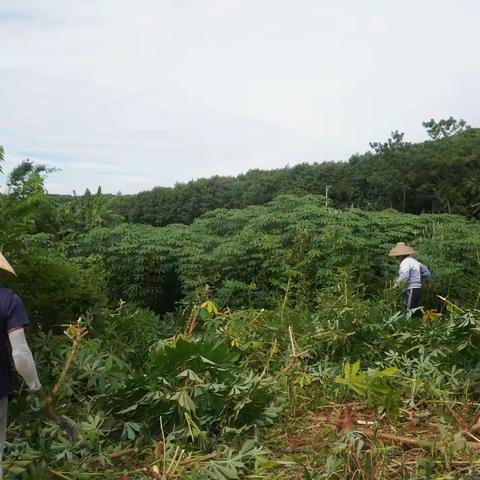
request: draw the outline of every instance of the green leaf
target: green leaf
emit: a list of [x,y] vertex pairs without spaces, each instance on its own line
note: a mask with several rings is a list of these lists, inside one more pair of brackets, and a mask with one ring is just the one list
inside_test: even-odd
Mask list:
[[207,310],[210,315],[217,315],[219,310],[218,311],[218,306],[212,301],[211,300],[207,300],[200,306],[203,308]]
[[194,402],[188,393],[186,389],[182,389],[176,393],[171,397],[174,401],[178,402],[179,406],[189,412],[195,413],[196,409],[196,406]]

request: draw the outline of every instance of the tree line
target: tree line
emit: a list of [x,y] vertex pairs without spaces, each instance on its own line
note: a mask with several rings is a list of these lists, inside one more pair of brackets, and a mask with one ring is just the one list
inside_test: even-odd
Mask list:
[[338,208],[355,207],[370,210],[394,209],[408,213],[455,213],[477,218],[480,214],[480,130],[470,127],[462,120],[450,118],[446,120],[422,122],[430,139],[420,143],[410,143],[404,140],[404,133],[392,132],[387,142],[370,142],[371,152],[352,155],[348,161],[329,162],[309,164],[303,163],[294,166],[271,170],[254,169],[237,176],[216,176],[194,180],[187,183],[178,183],[173,187],[159,187],[133,195],[118,195],[110,197],[107,204],[111,209],[131,223],[141,223],[159,226],[175,223],[190,224],[196,218],[209,211],[218,208],[243,208],[250,205],[260,205],[270,202],[278,195],[287,194],[301,195],[310,194],[325,195],[327,188],[329,204]]

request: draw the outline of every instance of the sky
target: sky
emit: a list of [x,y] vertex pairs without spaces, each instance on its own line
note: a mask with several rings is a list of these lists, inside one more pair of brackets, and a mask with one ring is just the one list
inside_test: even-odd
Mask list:
[[433,118],[464,118],[471,126],[480,126],[480,63],[478,59],[480,12],[477,0],[345,0],[341,1],[307,0],[113,0],[0,0],[0,145],[5,146],[5,172],[26,158],[60,169],[46,180],[50,193],[83,192],[101,185],[104,192],[131,193],[214,175],[236,175],[253,168],[272,169],[300,163],[347,159],[354,153],[367,151],[369,141],[386,140],[392,130],[404,131],[406,141],[423,141],[426,137],[421,122]]

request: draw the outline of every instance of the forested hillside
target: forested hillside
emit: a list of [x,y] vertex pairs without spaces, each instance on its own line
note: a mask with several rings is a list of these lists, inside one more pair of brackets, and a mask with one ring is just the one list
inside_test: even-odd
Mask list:
[[156,226],[178,223],[188,224],[207,211],[217,208],[241,208],[251,205],[265,204],[281,194],[310,194],[325,195],[326,187],[330,187],[328,194],[332,205],[338,208],[351,206],[371,210],[395,209],[401,212],[416,213],[456,213],[478,218],[480,210],[480,129],[466,128],[464,122],[450,119],[424,123],[431,140],[416,144],[405,142],[403,135],[396,132],[385,142],[375,142],[371,144],[372,152],[354,155],[346,162],[328,162],[313,164],[301,164],[272,171],[252,170],[236,177],[215,177],[196,180],[170,188],[160,187],[136,195],[116,196],[109,201],[110,207],[132,223],[144,223]]
[[[130,217],[136,224],[127,223],[112,207],[112,199],[98,192],[69,199],[49,196],[43,187],[48,168],[25,161],[9,174],[7,190],[0,197],[0,245],[17,272],[17,279],[4,279],[24,300],[32,325],[28,333],[44,388],[39,401],[52,396],[51,410],[26,400],[25,386],[17,379],[17,393],[11,403],[4,472],[9,480],[93,479],[130,480],[219,480],[262,479],[297,480],[477,478],[480,422],[480,222],[474,217],[478,192],[479,130],[469,130],[419,145],[404,145],[401,135],[344,164],[303,165],[274,172],[251,172],[235,179],[212,179],[161,190],[178,204],[158,202],[148,218]],[[424,291],[425,310],[418,319],[404,312],[401,293],[391,288],[399,265],[386,254],[396,241],[406,241],[418,251],[417,258],[431,268],[434,288]],[[332,179],[333,206],[325,206],[325,197],[307,192],[324,191],[323,178],[328,172]],[[400,181],[403,176],[425,187],[409,190]],[[156,191],[133,198],[132,209],[136,207]],[[418,215],[399,211],[405,209],[430,212]],[[249,207],[209,209],[218,201],[221,206]],[[432,136],[444,135],[432,123]],[[217,197],[207,195],[215,184]],[[175,214],[166,217],[166,204]],[[137,222],[168,224],[158,227]],[[430,210],[469,214],[434,213]]]

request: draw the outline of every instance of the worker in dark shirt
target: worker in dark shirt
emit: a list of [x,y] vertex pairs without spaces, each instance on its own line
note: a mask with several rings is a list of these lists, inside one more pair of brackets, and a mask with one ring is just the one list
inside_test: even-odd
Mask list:
[[[7,425],[7,415],[8,399],[13,394],[9,350],[10,350],[16,370],[23,378],[31,392],[37,392],[42,388],[39,380],[35,363],[25,337],[24,327],[29,324],[26,312],[20,297],[11,290],[0,284],[0,480],[2,476],[1,462],[3,458]],[[15,272],[4,256],[0,252],[0,274],[4,276],[15,276]]]

